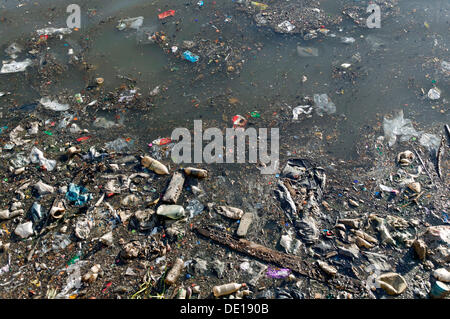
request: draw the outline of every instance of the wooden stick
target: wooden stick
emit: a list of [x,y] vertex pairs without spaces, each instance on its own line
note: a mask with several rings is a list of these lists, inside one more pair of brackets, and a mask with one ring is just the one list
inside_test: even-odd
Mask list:
[[434,186],[434,182],[433,179],[431,175],[428,171],[425,165],[425,164],[419,154],[417,150],[413,147],[413,149],[415,152],[420,162],[424,169],[431,181]]
[[443,180],[442,175],[441,168],[440,164],[443,153],[444,139],[444,135],[442,135],[441,138],[441,140],[437,155],[436,166],[437,164],[437,172],[440,179]]
[[362,292],[366,289],[361,282],[345,275],[337,274],[333,277],[329,277],[320,270],[313,267],[298,256],[290,255],[277,251],[244,239],[238,239],[225,232],[208,227],[209,228],[195,228],[196,232],[219,243],[227,246],[234,250],[238,251],[257,258],[266,262],[277,265],[281,267],[288,268],[299,274],[324,283],[332,285],[339,289],[345,290],[353,293],[358,292]]
[[450,147],[450,127],[446,124],[444,127],[447,134],[449,145]]

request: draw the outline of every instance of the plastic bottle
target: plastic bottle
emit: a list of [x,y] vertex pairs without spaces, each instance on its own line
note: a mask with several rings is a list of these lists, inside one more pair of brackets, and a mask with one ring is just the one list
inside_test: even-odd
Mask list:
[[158,161],[148,156],[144,156],[144,157],[141,162],[142,166],[146,167],[149,169],[153,171],[157,174],[164,175],[169,174],[169,172],[166,166]]
[[241,284],[235,283],[228,283],[230,284],[226,284],[218,286],[214,286],[213,289],[213,293],[215,297],[231,294],[237,291],[242,287],[245,287],[246,285],[245,283]]
[[158,207],[157,211],[157,215],[162,216],[164,216],[173,219],[180,219],[186,216],[186,215],[185,211],[183,207],[179,205],[162,205]]
[[177,295],[177,299],[186,299],[187,295],[187,290],[183,288],[180,288]]
[[181,271],[184,267],[184,262],[181,258],[177,258],[172,268],[168,273],[165,279],[165,283],[169,285],[170,285],[174,284],[180,275]]
[[203,169],[200,169],[189,167],[185,168],[184,169],[185,174],[189,176],[193,176],[199,178],[206,178],[208,174],[208,172],[207,171]]

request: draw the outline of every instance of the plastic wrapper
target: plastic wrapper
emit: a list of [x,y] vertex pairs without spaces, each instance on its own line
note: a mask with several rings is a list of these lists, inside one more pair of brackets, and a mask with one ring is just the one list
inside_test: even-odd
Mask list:
[[47,97],[43,98],[41,98],[40,103],[46,108],[53,111],[65,111],[69,109],[70,108],[69,104],[62,104],[56,101],[57,100],[52,101]]
[[39,163],[41,167],[45,167],[46,170],[51,171],[55,168],[56,164],[56,160],[49,160],[45,158],[42,151],[35,147],[33,147],[32,151],[31,149],[30,159],[32,163]]
[[389,145],[391,147],[395,144],[397,140],[397,136],[400,136],[400,141],[407,141],[413,137],[420,135],[414,128],[410,119],[405,119],[403,114],[403,110],[401,110],[391,119],[384,118],[383,123],[383,127],[384,133]]
[[29,59],[27,59],[21,62],[11,61],[13,62],[3,64],[2,69],[1,67],[0,73],[5,74],[9,73],[13,73],[22,72],[26,70],[26,68],[32,64],[32,61]]
[[316,113],[322,117],[323,113],[332,114],[336,112],[336,107],[335,105],[328,96],[327,94],[314,94],[314,96],[313,96],[316,109]]
[[72,183],[69,185],[69,189],[67,193],[66,192],[66,197],[69,201],[74,202],[75,202],[75,205],[80,206],[92,199],[92,194],[87,193],[87,190],[83,187]]

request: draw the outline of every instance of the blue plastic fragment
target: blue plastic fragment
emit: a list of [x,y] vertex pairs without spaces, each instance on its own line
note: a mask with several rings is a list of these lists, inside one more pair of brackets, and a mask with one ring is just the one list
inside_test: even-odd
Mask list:
[[450,223],[448,219],[448,214],[447,213],[443,211],[442,213],[443,217],[444,224],[445,223]]
[[199,56],[195,55],[191,52],[187,50],[188,51],[183,52],[183,55],[184,59],[185,59],[193,63],[197,62],[199,60]]
[[87,194],[86,195],[87,191],[84,187],[76,185],[72,183],[69,185],[69,189],[65,196],[69,201],[74,202],[75,202],[75,205],[79,206],[83,205],[87,202],[93,198],[92,194]]

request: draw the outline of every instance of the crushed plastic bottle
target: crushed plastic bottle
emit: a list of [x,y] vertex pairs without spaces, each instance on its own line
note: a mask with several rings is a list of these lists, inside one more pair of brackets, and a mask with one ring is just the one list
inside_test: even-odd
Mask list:
[[195,55],[191,52],[188,50],[184,52],[183,51],[183,55],[184,59],[185,59],[193,63],[197,62],[199,60],[199,56]]
[[242,287],[246,287],[246,284],[230,283],[228,284],[226,284],[218,286],[214,286],[213,289],[213,293],[215,297],[223,296],[224,295],[228,295],[233,293],[237,291]]
[[159,216],[163,216],[172,219],[180,219],[185,217],[186,216],[185,211],[183,207],[179,205],[160,205],[157,210],[157,215]]
[[184,267],[184,262],[181,258],[177,258],[172,268],[167,274],[165,281],[166,284],[171,285],[175,283]]

